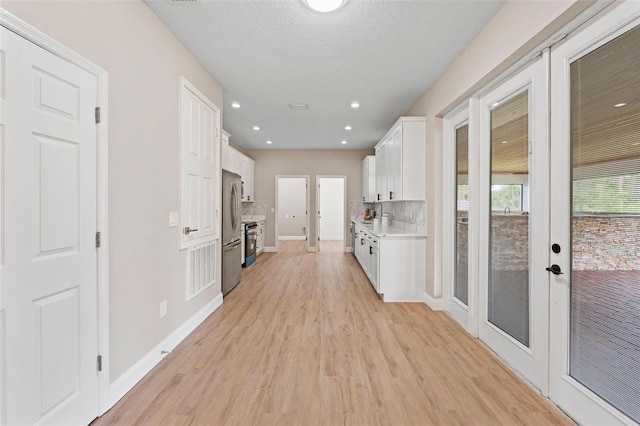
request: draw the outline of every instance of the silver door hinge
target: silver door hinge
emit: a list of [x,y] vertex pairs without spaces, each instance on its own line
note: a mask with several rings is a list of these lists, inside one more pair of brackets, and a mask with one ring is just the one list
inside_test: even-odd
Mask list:
[[102,357],[103,356],[99,355],[97,357],[97,369],[100,373],[102,370]]
[[96,232],[95,240],[96,248],[100,248],[101,246],[101,232],[97,231],[99,232]]
[[96,107],[95,110],[95,123],[98,124],[100,123],[100,107]]

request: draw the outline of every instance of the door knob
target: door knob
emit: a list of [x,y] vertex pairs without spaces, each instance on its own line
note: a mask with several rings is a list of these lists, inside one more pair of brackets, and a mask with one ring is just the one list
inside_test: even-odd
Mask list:
[[199,230],[197,229],[192,229],[188,226],[184,228],[184,234],[187,235],[191,233],[191,232],[195,232]]
[[563,274],[559,265],[555,264],[554,264],[549,267],[546,268],[547,271],[551,272],[555,275],[559,275]]

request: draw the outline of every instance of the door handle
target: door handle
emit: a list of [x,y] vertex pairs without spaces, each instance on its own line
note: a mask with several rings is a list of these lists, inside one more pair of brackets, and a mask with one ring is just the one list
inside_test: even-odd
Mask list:
[[191,233],[191,232],[195,232],[199,230],[197,229],[192,229],[188,226],[184,228],[184,234],[187,235]]
[[373,247],[371,246],[369,246],[369,251],[371,256],[373,254],[373,250],[372,252]]
[[555,275],[559,275],[563,274],[559,265],[555,264],[554,264],[549,267],[546,268],[547,271],[551,272]]

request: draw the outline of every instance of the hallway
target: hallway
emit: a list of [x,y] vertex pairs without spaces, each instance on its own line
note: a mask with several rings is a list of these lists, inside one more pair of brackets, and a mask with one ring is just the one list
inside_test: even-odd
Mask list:
[[240,284],[226,297],[223,305],[189,336],[125,397],[93,425],[137,424],[216,425],[320,424],[329,425],[345,424],[356,425],[463,424],[467,425],[568,424],[572,422],[499,363],[480,342],[470,337],[443,312],[434,312],[422,303],[381,303],[351,253],[282,251],[262,254],[256,263],[245,271]]

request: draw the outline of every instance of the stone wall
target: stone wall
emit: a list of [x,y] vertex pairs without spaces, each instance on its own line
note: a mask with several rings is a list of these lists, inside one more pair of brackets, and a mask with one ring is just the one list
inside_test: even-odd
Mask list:
[[574,270],[640,270],[640,216],[611,216],[599,215],[597,216],[577,216],[573,218],[573,237]]

